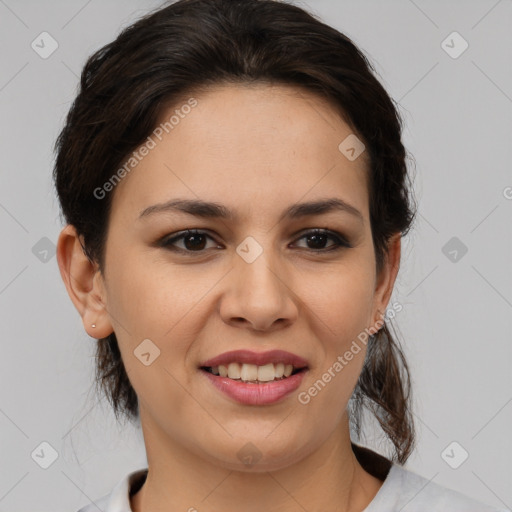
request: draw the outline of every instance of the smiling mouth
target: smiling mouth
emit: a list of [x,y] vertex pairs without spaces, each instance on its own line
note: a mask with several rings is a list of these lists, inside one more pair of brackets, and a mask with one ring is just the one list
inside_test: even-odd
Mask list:
[[204,366],[200,367],[201,370],[207,372],[220,378],[227,378],[236,381],[257,384],[262,384],[284,380],[295,374],[306,371],[308,367],[295,367],[281,363],[275,365],[271,363],[262,366],[258,366],[250,364],[244,364],[232,363],[228,365],[210,366]]

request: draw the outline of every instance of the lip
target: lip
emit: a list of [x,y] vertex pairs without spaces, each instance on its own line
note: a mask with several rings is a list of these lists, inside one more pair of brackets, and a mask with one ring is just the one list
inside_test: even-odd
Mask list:
[[200,370],[201,374],[205,375],[216,388],[237,402],[242,404],[251,405],[265,405],[274,403],[283,399],[299,387],[308,370],[305,369],[284,379],[266,383],[245,383],[240,380],[234,380],[227,377],[221,377],[210,373],[204,370]]
[[[308,367],[308,362],[303,358],[295,354],[281,350],[274,350],[263,352],[256,352],[248,350],[234,350],[219,355],[200,364],[200,367],[210,367],[228,364],[234,362],[245,364],[253,364],[258,366],[262,366],[271,363],[278,364],[276,363],[290,364],[297,368],[301,368]],[[230,382],[234,382],[232,379]]]

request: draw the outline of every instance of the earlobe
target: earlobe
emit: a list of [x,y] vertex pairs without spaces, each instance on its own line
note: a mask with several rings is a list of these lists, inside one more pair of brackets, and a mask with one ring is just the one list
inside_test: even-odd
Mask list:
[[[90,261],[83,249],[74,226],[68,224],[60,233],[57,245],[57,260],[61,276],[70,298],[81,316],[85,329],[90,336],[99,339],[107,336],[113,331],[106,308],[106,299],[102,276],[97,264]],[[94,329],[91,324],[95,324]]]

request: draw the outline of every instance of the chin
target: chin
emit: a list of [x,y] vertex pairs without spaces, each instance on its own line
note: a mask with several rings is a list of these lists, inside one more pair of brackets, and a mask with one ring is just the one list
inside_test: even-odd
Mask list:
[[211,462],[228,470],[249,473],[261,473],[271,471],[277,471],[285,468],[301,460],[305,455],[304,450],[297,446],[282,443],[278,437],[272,442],[267,438],[261,438],[260,441],[257,435],[250,440],[243,441],[238,439],[234,444],[236,445],[235,452],[235,457],[232,456],[233,452],[232,446],[226,451],[216,457],[212,454],[213,458]]

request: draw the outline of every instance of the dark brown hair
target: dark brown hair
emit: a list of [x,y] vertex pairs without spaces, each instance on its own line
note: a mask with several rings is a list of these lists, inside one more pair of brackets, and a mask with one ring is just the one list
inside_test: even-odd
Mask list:
[[[406,234],[412,225],[415,213],[406,162],[407,154],[401,140],[403,122],[394,103],[375,76],[373,66],[349,38],[299,7],[283,1],[265,0],[180,0],[150,13],[122,31],[117,38],[91,55],[82,71],[79,90],[55,145],[56,156],[54,180],[65,221],[75,227],[83,242],[84,253],[104,271],[104,252],[113,191],[100,200],[93,192],[108,181],[130,154],[146,140],[167,108],[193,92],[199,92],[213,85],[258,83],[281,84],[299,87],[327,100],[364,143],[369,160],[368,187],[372,235],[378,273],[387,255],[387,243],[394,233]],[[360,434],[362,406],[371,411],[394,446],[393,460],[404,463],[414,447],[415,435],[411,407],[411,387],[407,362],[385,323],[375,336],[370,337],[365,363],[352,398],[351,423]],[[138,418],[138,399],[124,368],[116,337],[114,333],[97,342],[96,386],[105,392],[116,414],[122,413],[132,421]]]

